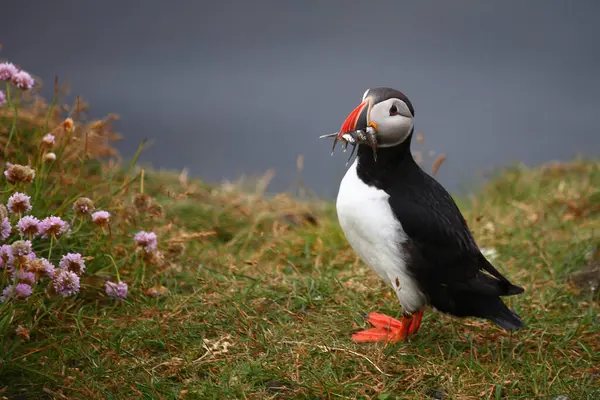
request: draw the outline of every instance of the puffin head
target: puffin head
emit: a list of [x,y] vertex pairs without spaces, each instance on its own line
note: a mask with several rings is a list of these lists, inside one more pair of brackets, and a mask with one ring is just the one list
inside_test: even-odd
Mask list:
[[362,98],[361,104],[354,109],[345,120],[336,138],[336,141],[341,139],[344,134],[357,130],[365,131],[369,127],[374,129],[377,142],[377,147],[391,147],[400,144],[406,140],[413,131],[413,127],[414,109],[409,99],[401,92],[391,88],[380,87],[366,90]]

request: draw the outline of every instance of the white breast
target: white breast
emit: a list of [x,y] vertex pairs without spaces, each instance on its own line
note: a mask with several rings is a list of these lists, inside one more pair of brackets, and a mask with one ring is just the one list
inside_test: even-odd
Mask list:
[[337,199],[336,205],[339,222],[347,240],[362,260],[370,267],[386,282],[393,287],[397,294],[404,311],[415,312],[425,305],[425,297],[419,289],[417,284],[406,270],[406,256],[402,253],[401,244],[407,240],[407,236],[393,213],[388,201],[389,196],[385,191],[366,185],[357,175],[357,161],[356,159],[342,180]]

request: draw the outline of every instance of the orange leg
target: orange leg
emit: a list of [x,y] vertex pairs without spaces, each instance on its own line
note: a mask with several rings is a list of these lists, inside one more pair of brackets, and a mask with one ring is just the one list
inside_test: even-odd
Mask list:
[[365,319],[375,327],[353,334],[351,339],[356,342],[377,342],[382,341],[391,342],[395,342],[406,339],[410,333],[416,333],[420,325],[422,312],[416,313],[414,318],[411,314],[404,314],[400,321],[391,317],[378,313],[372,312]]
[[411,323],[409,330],[409,334],[416,334],[419,330],[420,328],[424,310],[422,310],[415,313],[414,313],[412,322]]

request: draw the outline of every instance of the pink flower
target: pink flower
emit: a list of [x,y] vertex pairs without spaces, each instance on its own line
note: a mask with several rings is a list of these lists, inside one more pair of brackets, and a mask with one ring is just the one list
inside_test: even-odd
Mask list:
[[17,164],[13,164],[6,162],[7,169],[3,172],[8,182],[12,184],[21,183],[31,183],[35,177],[35,170],[27,166]]
[[[13,242],[11,246],[12,248],[12,255],[15,257],[26,257],[31,255],[32,253],[32,245],[31,241],[27,240],[20,240]],[[35,258],[35,254],[33,254],[33,258]]]
[[23,90],[27,90],[32,88],[33,87],[35,82],[31,75],[25,71],[21,70],[12,76],[12,81],[14,85]]
[[36,278],[43,277],[48,277],[52,278],[55,273],[55,267],[47,259],[43,258],[33,258],[29,257],[25,264],[26,271],[33,273]]
[[73,205],[73,209],[78,216],[84,216],[89,214],[93,211],[94,207],[94,204],[92,200],[86,197],[80,197],[75,201]]
[[19,192],[15,192],[14,194],[10,196],[7,203],[7,207],[12,213],[17,214],[21,214],[26,212],[31,211],[32,207],[30,201],[30,196],[24,194]]
[[80,280],[78,276],[74,273],[66,270],[60,269],[54,276],[52,280],[53,287],[57,294],[64,296],[64,297],[73,295],[79,292],[80,288]]
[[16,298],[21,299],[28,297],[32,294],[32,286],[25,283],[20,283],[16,285],[15,289],[14,294]]
[[10,285],[6,287],[3,291],[2,296],[0,296],[0,301],[7,301],[9,298],[14,297],[18,299],[23,299],[29,297],[32,293],[32,287],[25,283],[20,283],[16,285]]
[[64,255],[59,263],[59,268],[73,272],[80,276],[84,273],[85,269],[85,262],[81,254],[77,253],[69,253]]
[[3,91],[0,90],[0,107],[2,107],[7,103],[6,98],[6,96]]
[[61,235],[67,232],[69,228],[69,224],[61,219],[60,217],[53,216],[49,216],[41,221],[38,226],[38,231],[43,238],[48,238],[52,236],[56,237]]
[[18,281],[20,283],[26,283],[29,285],[33,286],[36,282],[35,274],[31,272],[23,271],[14,271],[12,277],[14,282]]
[[0,246],[0,266],[4,267],[5,268],[9,267],[13,264],[14,260],[14,257],[12,251],[12,246],[8,244],[7,244]]
[[43,267],[44,273],[47,277],[51,278],[54,277],[56,269],[54,265],[51,263],[45,258],[40,258]]
[[52,134],[48,133],[42,138],[42,142],[47,145],[53,145],[55,142],[55,136]]
[[153,232],[140,231],[134,235],[134,240],[139,246],[143,247],[146,252],[150,253],[157,249],[157,235]]
[[4,63],[0,63],[0,80],[3,81],[10,81],[14,75],[18,73],[18,69],[11,63],[5,62]]
[[128,286],[125,282],[119,281],[118,283],[114,283],[107,280],[105,289],[108,296],[113,298],[122,299],[127,297],[128,293]]
[[6,240],[10,235],[12,231],[12,228],[8,217],[5,217],[0,223],[0,239],[2,240]]
[[18,221],[17,226],[19,233],[23,236],[35,237],[39,235],[39,225],[40,221],[36,217],[30,216],[24,216]]
[[107,224],[109,222],[110,218],[110,213],[106,211],[100,210],[102,211],[97,211],[93,213],[92,214],[92,221],[99,226],[103,226]]

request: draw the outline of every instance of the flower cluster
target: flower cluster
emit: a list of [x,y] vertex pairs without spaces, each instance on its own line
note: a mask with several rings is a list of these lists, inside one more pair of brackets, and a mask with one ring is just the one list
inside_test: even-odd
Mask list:
[[0,301],[7,301],[12,298],[17,299],[24,299],[30,296],[33,292],[34,287],[39,283],[40,279],[45,278],[53,279],[55,267],[46,259],[39,257],[33,252],[31,240],[17,240],[10,245],[6,244],[0,247],[0,266],[11,273],[11,283],[4,288],[0,297]]
[[72,272],[79,276],[83,274],[85,270],[85,262],[81,254],[77,253],[69,253],[64,255],[59,263],[59,267],[64,270]]
[[134,235],[134,240],[138,246],[144,249],[145,253],[150,253],[154,252],[157,248],[157,235],[153,232],[140,231]]
[[[25,71],[18,68],[13,64],[9,62],[0,62],[0,81],[10,82],[11,83],[18,88],[22,90],[27,90],[31,89],[35,85],[35,81],[28,72]],[[7,102],[6,94],[0,90],[0,107],[4,106]]]
[[18,68],[13,64],[9,62],[2,62],[0,65],[0,81],[12,82],[15,86],[23,90],[29,90],[35,85],[35,81],[28,72]]
[[[121,233],[133,219],[114,220],[122,215],[131,216],[130,212],[151,217],[163,217],[164,211],[143,189],[144,175],[141,176],[141,191],[133,196],[133,204],[122,207],[119,203],[114,212],[101,209],[91,198],[82,196],[65,207],[63,196],[57,194],[55,198],[45,198],[59,192],[48,187],[52,185],[73,185],[69,190],[80,187],[81,174],[75,176],[72,171],[87,173],[79,164],[73,169],[69,163],[78,160],[79,150],[71,153],[72,143],[81,143],[82,136],[86,135],[85,156],[103,154],[105,146],[87,140],[89,133],[105,135],[106,122],[102,121],[89,125],[72,116],[57,121],[52,112],[53,102],[47,114],[52,117],[39,125],[35,134],[20,138],[21,130],[15,125],[8,138],[6,155],[18,163],[6,162],[3,169],[5,188],[0,203],[0,302],[18,303],[30,297],[53,296],[73,296],[79,293],[87,275],[107,269],[97,264],[107,256],[112,260],[115,270],[115,277],[104,281],[104,291],[107,297],[119,300],[129,297],[129,286],[121,278],[117,264],[111,254],[117,254],[121,257],[134,250],[134,264],[127,267],[144,269],[149,264],[157,265],[165,260],[159,248],[159,239],[156,232],[141,230],[128,236],[128,250],[115,245],[114,235]],[[31,74],[11,62],[0,62],[0,107],[9,107],[14,113],[13,123],[20,124],[24,114],[18,112],[33,96],[21,94],[39,85]],[[144,293],[150,296],[163,296],[165,287]],[[144,272],[134,275],[145,288],[144,279],[149,279]],[[86,242],[107,238],[106,246]],[[40,204],[59,207],[41,210]],[[36,144],[25,143],[30,140],[37,140]],[[89,254],[79,248],[91,249]],[[48,128],[50,119],[55,127]]]
[[49,216],[40,221],[38,225],[38,232],[42,238],[48,238],[53,237],[55,238],[67,232],[69,228],[69,224],[65,221],[64,221],[59,217],[53,216]]
[[105,285],[105,291],[107,296],[115,298],[120,299],[126,298],[128,293],[128,286],[125,282],[120,281],[116,283],[109,281],[107,281]]
[[20,183],[31,183],[35,177],[35,171],[30,167],[17,164],[8,164],[7,168],[4,172],[5,177],[8,182],[14,185]]
[[86,197],[79,197],[81,198],[77,199],[73,205],[73,209],[76,215],[80,216],[84,216],[90,214],[94,209],[94,204],[92,200]]
[[31,211],[32,207],[30,202],[31,198],[23,193],[17,192],[12,195],[8,198],[7,206],[8,210],[15,214],[20,215],[27,212]]
[[[8,285],[2,289],[1,301],[7,301],[11,299],[25,299],[31,295],[41,279],[49,278],[51,287],[58,295],[67,296],[79,293],[80,277],[85,271],[85,261],[81,254],[75,253],[69,253],[63,256],[57,269],[48,258],[39,257],[33,250],[32,240],[37,238],[57,240],[69,231],[70,225],[60,217],[52,215],[41,220],[34,216],[25,214],[32,211],[31,196],[18,191],[11,194],[8,199],[6,205],[0,205],[0,240],[5,241],[9,240],[14,231],[20,236],[10,244],[0,245],[0,268],[10,272],[12,278]],[[14,184],[24,184],[31,183],[35,176],[35,171],[31,167],[14,164],[9,164],[4,174],[8,182]],[[15,222],[15,230],[11,222],[11,217]]]
[[[61,296],[72,296],[80,291],[80,278],[86,271],[85,258],[79,253],[69,252],[61,257],[57,267],[48,259],[37,256],[33,250],[33,240],[40,238],[58,240],[70,230],[70,224],[60,217],[53,215],[40,219],[32,215],[25,215],[33,210],[30,196],[18,191],[9,195],[6,205],[0,204],[0,240],[7,241],[15,231],[20,237],[11,243],[0,246],[0,268],[10,271],[12,278],[8,285],[2,289],[0,301],[21,300],[30,296],[42,279],[48,279],[51,291]],[[75,215],[82,218],[88,216],[95,225],[103,227],[109,224],[111,215],[103,210],[92,212],[95,208],[93,200],[82,196],[73,203],[73,211]],[[32,182],[36,171],[29,167],[16,164],[9,164],[5,174],[8,182],[14,184],[24,184]],[[128,284],[119,280],[115,283],[107,280],[105,289],[108,296],[120,299],[127,297],[128,291]],[[156,249],[156,234],[146,234],[145,239],[141,235],[139,240],[144,240],[148,249]],[[46,136],[45,144],[51,144]],[[14,218],[14,230],[10,218]]]
[[111,214],[106,211],[98,211],[91,214],[92,222],[101,227],[102,227],[108,224],[110,220],[110,215]]

